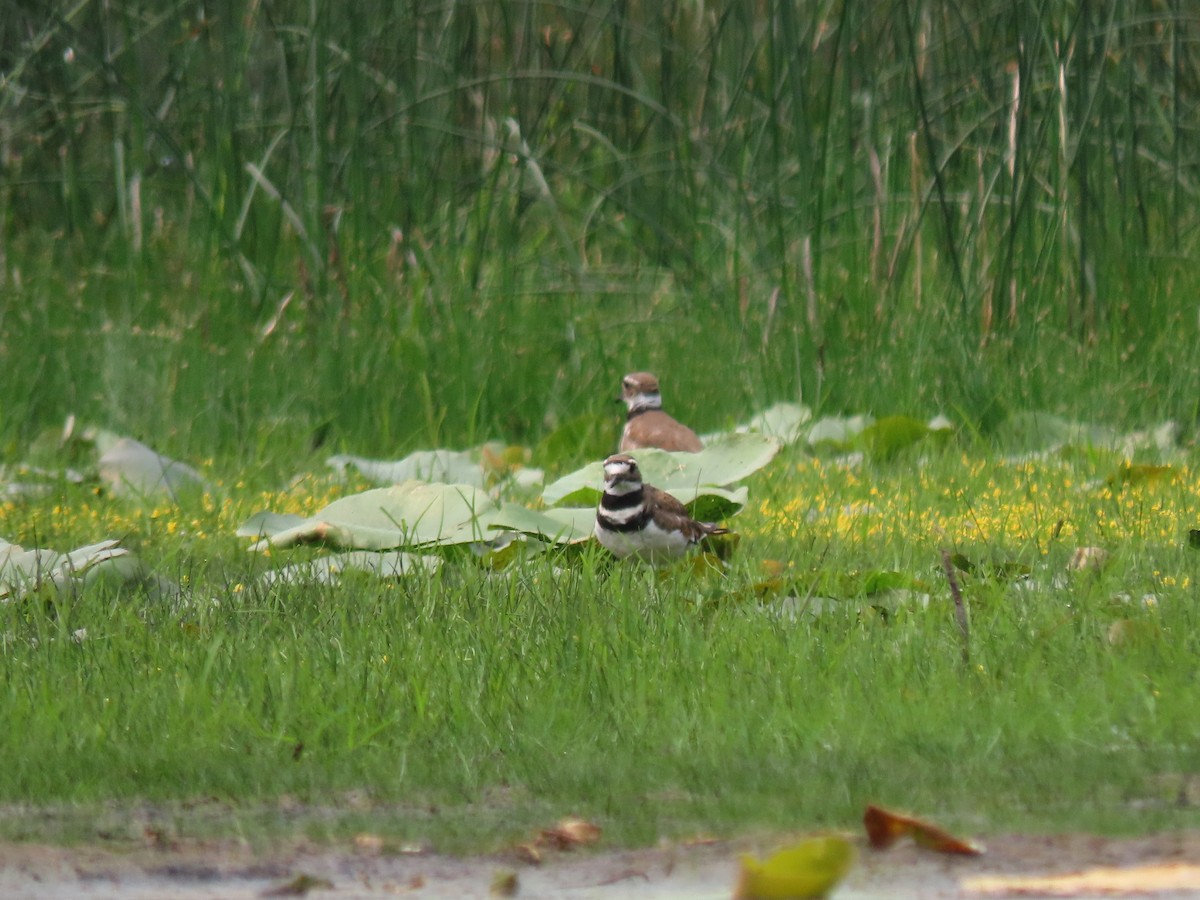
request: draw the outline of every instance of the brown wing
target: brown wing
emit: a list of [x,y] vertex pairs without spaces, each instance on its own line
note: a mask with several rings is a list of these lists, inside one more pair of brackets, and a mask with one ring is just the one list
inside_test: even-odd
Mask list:
[[650,410],[630,419],[625,429],[621,444],[622,450],[652,447],[670,451],[698,452],[704,448],[696,433],[660,410]]
[[653,486],[644,484],[643,488],[646,500],[659,512],[663,514],[691,520],[685,506],[674,496]]
[[645,498],[654,510],[654,517],[659,526],[665,530],[676,530],[682,532],[689,542],[694,543],[709,535],[727,534],[728,530],[715,524],[700,522],[691,518],[686,508],[678,499],[666,492],[650,485],[644,485]]

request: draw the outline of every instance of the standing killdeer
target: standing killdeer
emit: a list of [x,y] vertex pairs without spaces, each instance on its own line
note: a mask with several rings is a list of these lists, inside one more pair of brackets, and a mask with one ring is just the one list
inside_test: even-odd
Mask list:
[[728,533],[727,529],[692,519],[681,502],[672,495],[643,482],[636,461],[627,454],[615,454],[604,461],[605,482],[603,495],[597,510],[594,533],[599,542],[618,558],[633,556],[650,561],[658,561],[680,556],[692,545],[711,535]]
[[618,399],[624,402],[628,408],[627,419],[619,445],[621,451],[652,447],[670,451],[698,452],[703,449],[703,444],[693,431],[680,423],[662,410],[662,401],[657,376],[647,372],[637,372],[625,376],[622,382],[622,396]]

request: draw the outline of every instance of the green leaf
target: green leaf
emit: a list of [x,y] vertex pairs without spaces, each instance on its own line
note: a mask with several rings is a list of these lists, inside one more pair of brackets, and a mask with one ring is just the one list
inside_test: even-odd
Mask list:
[[458,451],[437,449],[416,451],[399,460],[377,460],[346,454],[333,456],[326,461],[326,465],[343,474],[349,469],[355,469],[368,481],[381,485],[396,484],[411,480],[470,485],[481,488],[485,485],[486,477],[478,457],[470,451]]
[[528,468],[523,464],[528,451],[520,447],[510,448],[499,442],[490,442],[466,451],[440,449],[415,451],[402,459],[393,461],[369,459],[347,454],[330,457],[326,464],[341,473],[353,468],[369,481],[381,485],[397,484],[411,480],[450,484],[462,484],[482,488],[491,486],[509,477],[524,487],[536,485],[539,489],[544,478],[540,470]]
[[119,438],[98,458],[97,467],[101,478],[117,496],[150,497],[161,494],[176,495],[179,491],[191,488],[206,489],[207,484],[201,475],[192,467],[159,454],[147,446],[130,438]]
[[[698,453],[673,453],[656,449],[635,450],[630,455],[637,460],[645,482],[667,491],[687,504],[702,494],[719,497],[740,507],[745,501],[745,495],[712,490],[733,484],[767,465],[779,451],[781,445],[778,439],[755,434],[743,433],[725,435]],[[548,507],[563,504],[594,507],[598,503],[603,487],[603,461],[596,461],[555,481],[544,490],[542,498]]]
[[1176,476],[1176,469],[1169,465],[1134,464],[1126,463],[1116,472],[1106,479],[1106,483],[1111,486],[1149,484],[1158,483],[1164,481],[1173,481]]
[[863,573],[861,584],[861,593],[867,596],[871,596],[895,590],[927,590],[928,586],[919,579],[908,573],[900,571],[877,570]]
[[145,583],[159,593],[172,593],[176,591],[169,583],[155,578],[144,564],[114,540],[107,540],[64,553],[46,549],[29,550],[0,540],[0,601],[18,598],[47,586],[56,590],[101,584],[117,587]]
[[976,563],[961,553],[955,553],[950,556],[952,564],[959,570],[985,580],[1005,581],[1018,580],[1027,577],[1032,574],[1032,568],[1027,564],[1015,561],[984,562]]
[[972,574],[975,570],[975,564],[964,554],[957,552],[949,557],[954,566],[961,571]]
[[[782,402],[773,405],[734,429],[735,433],[753,432],[777,438],[785,445],[795,443],[806,438],[807,433],[804,427],[812,418],[812,409],[802,404]],[[720,441],[724,435],[705,435],[704,440],[706,444]]]
[[932,432],[926,423],[907,416],[890,416],[881,419],[864,429],[860,437],[863,446],[873,457],[884,460],[893,458],[901,452],[919,442]]
[[309,521],[305,517],[294,514],[280,514],[267,511],[263,511],[253,515],[237,528],[236,535],[240,537],[264,538],[273,536],[289,529],[295,528]]
[[512,503],[499,503],[475,486],[408,482],[387,488],[374,489],[337,500],[308,519],[259,512],[237,529],[239,535],[259,538],[252,550],[317,542],[331,546],[367,550],[463,545],[491,540],[502,530],[519,531],[556,544],[584,541],[591,533],[593,510],[546,512],[531,510]]
[[848,449],[852,441],[874,422],[874,418],[868,415],[857,415],[849,417],[823,417],[812,424],[807,431],[807,442],[815,448],[825,445],[836,451]]
[[1121,433],[1112,428],[1068,419],[1045,412],[1024,412],[1013,414],[997,429],[996,436],[1000,445],[1010,451],[1049,451],[1069,447],[1081,449],[1094,448],[1112,451],[1127,459],[1144,450],[1165,455],[1177,448],[1180,428],[1176,422],[1168,420],[1148,429]]
[[[470,543],[488,537],[486,530],[479,522],[479,515],[494,511],[498,506],[486,493],[470,485],[447,485],[411,481],[390,487],[370,490],[334,501],[311,518],[269,535],[255,546],[260,549],[269,546],[281,547],[304,543],[320,543],[348,548],[378,550],[434,544]],[[247,531],[245,524],[238,531]]]
[[69,468],[52,469],[26,464],[8,466],[0,465],[0,499],[24,499],[44,496],[52,491],[65,485],[81,485],[85,480],[85,476],[79,471]]
[[596,513],[594,507],[584,508],[559,507],[545,510],[534,510],[512,503],[504,503],[490,521],[491,527],[505,529],[539,537],[556,544],[578,543],[588,539],[592,536]]
[[1113,429],[1069,420],[1051,413],[1034,411],[1014,413],[997,430],[997,437],[1001,445],[1011,450],[1024,451],[1047,449],[1065,446],[1084,447],[1088,446],[1109,447],[1115,443],[1117,436]]
[[748,489],[744,486],[731,490],[722,488],[710,487],[699,489],[675,489],[671,491],[686,506],[691,517],[703,522],[720,522],[734,515],[744,507],[748,499]]

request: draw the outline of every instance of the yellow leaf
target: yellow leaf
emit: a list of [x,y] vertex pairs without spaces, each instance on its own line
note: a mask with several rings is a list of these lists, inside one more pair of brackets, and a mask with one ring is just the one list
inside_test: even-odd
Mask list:
[[742,855],[740,876],[734,895],[734,900],[814,900],[825,897],[845,876],[853,862],[855,854],[853,845],[845,838],[837,835],[827,835],[809,839],[792,847],[777,852],[764,862],[749,854]]
[[777,592],[783,588],[785,567],[782,562],[772,559],[766,559],[761,562],[760,569],[763,577],[752,585],[755,593],[761,596]]
[[493,874],[489,894],[495,897],[513,897],[517,895],[519,890],[519,879],[517,873],[510,870],[499,870]]
[[1163,481],[1171,481],[1175,479],[1176,472],[1171,465],[1154,465],[1126,463],[1105,481],[1110,486],[1126,485],[1153,484]]
[[705,576],[710,574],[724,572],[725,566],[721,559],[713,553],[706,551],[690,555],[683,564],[697,576]]

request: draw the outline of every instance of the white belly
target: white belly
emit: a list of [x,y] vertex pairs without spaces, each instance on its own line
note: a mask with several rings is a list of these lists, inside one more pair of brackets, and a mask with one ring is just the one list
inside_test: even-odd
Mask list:
[[681,532],[665,531],[661,529],[651,520],[643,530],[631,532],[612,532],[600,529],[598,522],[594,530],[595,535],[601,544],[618,558],[633,557],[653,562],[659,562],[679,557],[686,552],[689,542]]

